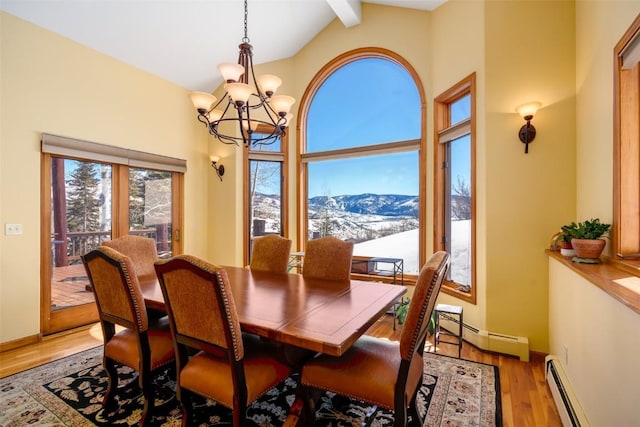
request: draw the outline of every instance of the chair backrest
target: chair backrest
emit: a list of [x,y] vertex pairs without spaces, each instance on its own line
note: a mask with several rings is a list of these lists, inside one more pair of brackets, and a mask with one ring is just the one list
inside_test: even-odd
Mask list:
[[142,279],[150,276],[155,276],[154,263],[158,257],[157,252],[156,243],[154,239],[135,235],[126,235],[113,239],[102,242],[102,245],[112,248],[127,256],[132,260],[135,274]]
[[148,321],[143,294],[136,276],[133,272],[133,263],[129,257],[111,248],[102,246],[81,256],[92,289],[94,293],[101,321],[119,325],[141,332],[148,330]]
[[305,250],[302,269],[302,275],[306,278],[317,278],[329,280],[347,280],[350,278],[353,250],[353,242],[344,241],[332,236],[328,236],[317,239],[308,241]]
[[275,234],[269,234],[254,239],[252,249],[250,264],[250,270],[266,271],[278,273],[286,273],[288,270],[289,259],[292,242],[290,240]]
[[159,260],[154,264],[163,294],[175,340],[180,344],[203,349],[215,354],[226,352],[231,361],[241,361],[245,355],[239,321],[227,274],[223,268],[191,255],[179,255],[167,260]]
[[413,295],[400,337],[400,348],[401,358],[405,360],[411,360],[415,352],[422,354],[426,337],[428,325],[443,281],[446,276],[450,261],[450,257],[448,253],[443,251],[438,251],[432,255],[420,271],[416,284]]

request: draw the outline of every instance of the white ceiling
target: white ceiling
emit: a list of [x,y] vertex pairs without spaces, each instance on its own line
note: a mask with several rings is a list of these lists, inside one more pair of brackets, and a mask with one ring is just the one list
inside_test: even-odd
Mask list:
[[[239,44],[244,34],[243,0],[0,0],[0,8],[4,11],[191,90],[213,91],[221,82],[216,66],[219,62],[237,62]],[[310,41],[337,16],[347,28],[360,22],[361,0],[248,0],[248,36],[254,48],[254,63],[258,64],[291,57]],[[447,0],[369,0],[364,2],[426,10],[432,10]]]

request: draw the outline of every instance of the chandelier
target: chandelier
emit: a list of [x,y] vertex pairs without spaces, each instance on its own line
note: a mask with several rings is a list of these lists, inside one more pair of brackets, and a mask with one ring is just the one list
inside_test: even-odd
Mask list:
[[[191,92],[189,96],[198,113],[197,119],[207,126],[209,133],[224,143],[238,145],[241,141],[245,146],[266,145],[276,142],[279,137],[283,136],[293,116],[289,111],[295,100],[292,96],[274,94],[283,81],[275,75],[267,74],[256,77],[253,70],[252,49],[247,33],[247,19],[248,13],[247,0],[244,0],[244,36],[240,45],[238,63],[222,63],[217,66],[225,82],[224,87],[226,92],[220,100],[211,94],[204,92]],[[221,126],[225,122],[233,124]]]

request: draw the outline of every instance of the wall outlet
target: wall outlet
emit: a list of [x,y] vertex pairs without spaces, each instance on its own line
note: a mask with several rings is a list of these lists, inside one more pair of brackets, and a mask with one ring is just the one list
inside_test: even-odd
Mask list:
[[5,235],[22,235],[23,233],[23,225],[21,224],[5,224]]
[[568,347],[565,345],[563,345],[563,361],[565,366],[569,365],[568,364]]

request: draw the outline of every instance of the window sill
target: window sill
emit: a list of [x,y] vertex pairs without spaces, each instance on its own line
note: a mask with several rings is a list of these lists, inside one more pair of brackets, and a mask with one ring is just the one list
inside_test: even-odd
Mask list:
[[628,262],[623,263],[604,258],[602,264],[583,264],[571,262],[571,259],[561,256],[559,252],[546,250],[547,254],[595,285],[614,298],[640,315],[640,293],[626,287],[616,282],[616,280],[623,279],[631,277],[640,278],[640,268]]

